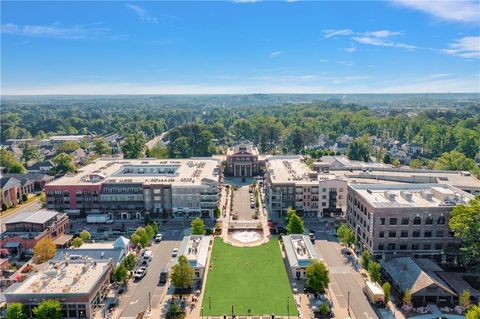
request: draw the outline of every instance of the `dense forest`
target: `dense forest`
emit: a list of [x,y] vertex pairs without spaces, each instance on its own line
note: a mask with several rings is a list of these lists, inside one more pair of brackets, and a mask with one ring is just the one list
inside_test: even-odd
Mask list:
[[[142,132],[147,140],[168,130],[169,145],[163,149],[152,150],[151,156],[187,157],[192,156],[205,156],[224,151],[227,146],[242,138],[246,138],[257,144],[263,153],[277,153],[300,154],[313,147],[320,136],[333,140],[345,134],[355,138],[366,136],[398,140],[404,143],[418,143],[422,145],[425,159],[434,159],[447,152],[458,151],[468,158],[473,159],[478,155],[480,144],[480,103],[474,99],[457,103],[453,100],[448,100],[453,106],[449,108],[418,107],[398,108],[374,108],[332,99],[306,103],[286,103],[274,106],[270,95],[242,96],[245,101],[239,102],[240,97],[225,98],[217,96],[211,97],[212,104],[206,96],[191,97],[187,99],[156,97],[106,97],[72,98],[9,99],[2,101],[1,120],[1,142],[13,138],[43,137],[53,134],[85,134],[102,135],[110,133],[119,133],[125,136],[137,132]],[[225,101],[236,104],[231,107],[225,106]]]

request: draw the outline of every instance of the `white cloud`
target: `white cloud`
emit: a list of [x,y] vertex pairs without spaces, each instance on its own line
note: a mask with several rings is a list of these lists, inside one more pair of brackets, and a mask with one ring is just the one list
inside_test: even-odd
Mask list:
[[321,31],[324,33],[324,39],[325,39],[337,36],[347,36],[353,34],[353,31],[349,29],[342,29],[340,30],[325,30]]
[[397,32],[386,30],[379,30],[381,31],[365,32],[364,35],[371,37],[381,38],[385,38],[393,36],[401,35],[402,34],[401,32]]
[[458,39],[453,43],[450,44],[448,49],[440,50],[447,54],[458,56],[465,58],[480,58],[480,37],[465,37]]
[[158,19],[155,17],[150,15],[147,10],[144,9],[139,6],[131,4],[125,4],[127,8],[128,8],[134,12],[140,19],[142,21],[150,23],[158,23]]
[[396,0],[392,3],[402,6],[421,11],[446,21],[470,23],[474,23],[478,24],[480,20],[480,7],[477,1],[450,1],[438,0],[434,1],[424,0]]
[[442,73],[438,74],[432,74],[428,77],[432,79],[447,77],[451,75],[450,73]]
[[324,63],[329,61],[325,59],[322,59],[318,61],[320,62]]
[[357,49],[357,48],[353,46],[343,49],[347,52],[352,53],[358,50]]
[[403,43],[397,42],[389,38],[397,36],[401,34],[400,32],[395,32],[384,30],[381,31],[365,32],[360,36],[357,36],[350,38],[354,41],[359,43],[371,45],[376,46],[388,47],[401,48],[411,50],[418,48],[416,46]]
[[282,51],[275,51],[270,54],[270,58],[275,58],[282,54]]
[[233,0],[233,2],[238,3],[253,3],[260,2],[263,0]]
[[95,27],[99,23],[88,25],[77,25],[69,27],[62,27],[57,24],[51,25],[26,25],[22,26],[11,23],[1,24],[1,34],[9,34],[36,37],[45,37],[67,39],[91,39],[108,34],[111,29],[104,27]]
[[344,79],[349,80],[358,80],[371,79],[372,77],[373,76],[363,75],[359,75],[357,76],[348,76]]

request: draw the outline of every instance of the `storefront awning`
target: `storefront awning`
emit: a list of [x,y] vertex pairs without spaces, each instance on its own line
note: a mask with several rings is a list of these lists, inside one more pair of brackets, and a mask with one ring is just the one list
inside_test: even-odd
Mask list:
[[70,242],[72,240],[73,236],[74,235],[62,234],[54,240],[55,244],[58,246],[63,246]]
[[5,244],[5,248],[18,248],[20,246],[20,242],[8,242]]

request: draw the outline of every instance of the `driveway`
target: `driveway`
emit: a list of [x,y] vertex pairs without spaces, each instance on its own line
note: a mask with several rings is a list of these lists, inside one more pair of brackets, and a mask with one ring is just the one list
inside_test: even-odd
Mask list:
[[166,267],[170,269],[173,264],[173,260],[171,256],[171,252],[175,247],[179,248],[183,233],[183,230],[168,230],[163,232],[164,236],[163,240],[158,244],[153,243],[148,249],[153,251],[153,257],[147,269],[147,273],[144,278],[137,282],[131,281],[125,294],[120,299],[120,306],[122,310],[121,317],[136,317],[138,313],[147,310],[149,306],[149,292],[151,297],[151,306],[154,307],[159,305],[161,298],[168,285],[159,285],[159,279],[160,273],[162,268]]
[[255,213],[255,209],[250,208],[250,200],[249,185],[238,186],[238,189],[235,191],[233,199],[233,212],[238,215],[238,220],[252,220],[252,217]]
[[347,309],[349,300],[350,312],[353,312],[354,317],[358,319],[377,319],[378,317],[363,292],[363,279],[359,273],[355,271],[353,267],[341,253],[341,247],[336,237],[332,235],[332,226],[323,224],[319,224],[307,225],[307,228],[315,230],[316,239],[315,246],[320,256],[325,262],[329,270],[330,274],[331,287],[341,308]]

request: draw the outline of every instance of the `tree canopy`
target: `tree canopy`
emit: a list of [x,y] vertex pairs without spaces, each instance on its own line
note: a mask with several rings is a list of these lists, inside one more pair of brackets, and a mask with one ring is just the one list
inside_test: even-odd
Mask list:
[[28,318],[26,313],[25,306],[21,303],[11,303],[8,307],[6,313],[6,319],[26,319]]
[[121,147],[125,159],[136,159],[142,157],[144,152],[146,149],[146,138],[142,132],[138,131],[127,135],[123,141]]
[[4,168],[6,173],[25,173],[26,171],[25,167],[17,160],[14,153],[7,150],[3,148],[0,148],[0,166]]
[[71,155],[64,153],[60,153],[52,159],[53,164],[52,171],[54,174],[59,175],[64,175],[68,173],[72,173],[76,171],[76,167],[73,163],[73,158]]
[[197,217],[191,222],[192,234],[195,235],[204,235],[205,233],[205,225],[202,219]]
[[288,223],[286,227],[287,229],[288,234],[303,234],[304,232],[304,223],[302,219],[294,212],[294,213],[290,215]]
[[322,293],[328,288],[329,280],[329,273],[327,268],[323,262],[318,260],[314,260],[307,266],[306,270],[307,286],[316,292]]
[[37,242],[37,243],[34,247],[34,260],[38,263],[42,263],[47,261],[51,259],[55,256],[56,250],[56,245],[53,240],[49,237],[44,237],[44,238]]
[[173,285],[178,288],[188,288],[191,284],[193,280],[194,276],[194,272],[189,264],[187,258],[182,255],[178,257],[178,262],[172,267],[171,276],[171,280]]
[[33,309],[34,315],[35,313],[36,318],[41,319],[60,319],[62,316],[62,308],[61,303],[57,300],[46,300],[41,302],[38,306]]
[[341,243],[348,247],[350,247],[356,242],[356,238],[355,234],[351,228],[345,223],[344,223],[337,229],[337,233]]

